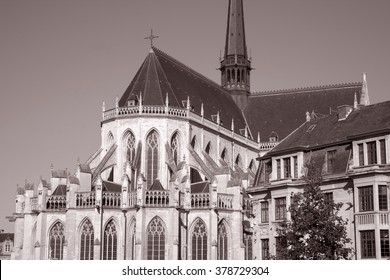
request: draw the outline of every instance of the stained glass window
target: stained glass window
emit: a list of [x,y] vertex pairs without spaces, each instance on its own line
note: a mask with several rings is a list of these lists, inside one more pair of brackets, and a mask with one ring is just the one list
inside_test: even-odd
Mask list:
[[117,232],[115,224],[113,220],[112,220],[106,225],[104,233],[103,254],[103,259],[106,260],[116,260],[117,258]]
[[93,226],[90,220],[86,220],[83,224],[81,229],[80,246],[80,260],[93,260],[94,250],[94,231]]
[[205,223],[200,219],[199,218],[194,226],[192,233],[192,260],[206,260],[207,258],[207,232]]
[[156,217],[150,222],[150,223],[147,229],[148,242],[147,249],[147,259],[150,260],[164,260],[165,258],[165,229],[160,218]]
[[227,260],[228,258],[228,236],[225,224],[222,222],[221,222],[218,227],[218,260]]
[[58,223],[54,224],[50,231],[49,238],[49,259],[56,260],[62,260],[63,258],[64,240],[65,242],[64,229],[64,225],[60,222],[56,222]]
[[148,135],[147,140],[147,146],[146,163],[147,167],[146,170],[147,178],[147,182],[148,186],[151,186],[156,178],[158,177],[158,172],[159,150],[159,140],[158,135],[156,131],[153,131]]
[[173,135],[173,136],[171,140],[171,143],[172,155],[175,163],[177,166],[179,158],[180,154],[179,136],[177,132]]

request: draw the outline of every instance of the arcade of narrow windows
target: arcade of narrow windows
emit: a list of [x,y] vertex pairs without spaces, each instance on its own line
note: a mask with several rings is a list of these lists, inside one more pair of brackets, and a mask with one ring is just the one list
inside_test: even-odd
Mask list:
[[[156,216],[150,222],[146,229],[145,236],[147,240],[145,251],[147,260],[162,260],[166,259],[165,250],[166,252],[167,236],[166,228],[162,219]],[[209,240],[207,227],[203,219],[197,218],[193,225],[189,236],[190,248],[190,259],[195,260],[207,260],[208,256]],[[104,260],[114,260],[118,259],[118,241],[120,237],[118,232],[118,228],[112,217],[104,227],[103,236],[103,241],[101,245],[102,252],[100,257]],[[94,260],[94,245],[95,239],[94,226],[90,220],[87,218],[81,222],[79,234],[79,260]],[[64,224],[58,221],[51,227],[49,234],[49,259],[56,260],[61,260],[64,258],[65,232]],[[222,221],[218,224],[217,241],[217,259],[221,260],[225,260],[229,259],[229,237],[226,223]],[[134,219],[129,225],[126,246],[126,259],[136,259],[136,222]],[[245,259],[253,259],[253,238],[251,233],[244,232],[245,255]]]

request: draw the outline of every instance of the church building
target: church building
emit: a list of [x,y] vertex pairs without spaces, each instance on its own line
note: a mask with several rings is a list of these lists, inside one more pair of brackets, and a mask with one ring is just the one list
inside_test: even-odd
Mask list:
[[[287,140],[295,129],[313,124],[339,107],[357,107],[362,113],[369,104],[366,76],[362,82],[267,92],[251,92],[252,64],[247,52],[243,0],[229,0],[226,37],[224,55],[220,60],[221,84],[217,84],[153,45],[139,69],[121,97],[116,99],[114,108],[102,107],[101,132],[101,144],[86,162],[77,162],[75,174],[51,166],[51,178],[40,180],[36,189],[29,183],[17,189],[15,213],[10,218],[15,224],[14,246],[12,252],[12,259],[124,260],[209,260],[260,259],[273,250],[275,239],[271,230],[275,218],[263,220],[264,202],[270,203],[267,207],[279,202],[278,197],[286,196],[285,208],[292,182],[283,180],[289,173],[291,181],[299,177],[306,155],[299,149],[288,155],[289,161],[280,161],[286,150],[296,142]],[[348,174],[359,182],[360,175],[353,173],[359,162],[346,166],[350,159],[342,150],[342,158]],[[360,154],[359,140],[353,143],[353,154]],[[387,155],[386,161],[379,155],[378,165],[390,162]],[[342,192],[354,191],[353,187],[337,188]],[[277,191],[286,186],[286,192]],[[389,140],[387,136],[386,145],[388,151]],[[381,228],[374,232],[379,236]],[[373,193],[378,193],[376,184]],[[351,234],[357,231],[351,227]]]

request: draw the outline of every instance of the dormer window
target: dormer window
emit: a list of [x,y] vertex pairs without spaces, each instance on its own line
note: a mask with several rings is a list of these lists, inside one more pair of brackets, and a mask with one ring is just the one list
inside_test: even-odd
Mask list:
[[353,154],[357,157],[355,160],[355,164],[358,166],[372,165],[379,164],[387,164],[388,162],[386,144],[386,139],[370,139],[370,141],[359,143],[355,146],[355,154]]
[[292,156],[281,158],[276,159],[274,168],[276,175],[276,180],[287,179],[295,178],[295,179],[299,177],[298,170],[298,156],[294,155],[296,156]]
[[130,106],[136,106],[136,104],[135,100],[129,100],[127,105]]
[[269,135],[269,142],[277,142],[278,140],[278,135],[275,131],[271,131],[273,132]]

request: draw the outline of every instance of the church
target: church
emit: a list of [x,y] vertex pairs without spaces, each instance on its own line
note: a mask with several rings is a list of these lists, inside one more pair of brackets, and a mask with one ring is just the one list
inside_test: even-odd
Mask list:
[[[220,61],[221,83],[217,84],[153,45],[153,33],[150,37],[152,47],[121,98],[116,99],[114,108],[102,107],[101,132],[101,144],[86,162],[77,162],[75,174],[51,166],[51,179],[41,179],[36,189],[29,183],[17,189],[15,214],[9,218],[16,224],[12,259],[79,260],[238,260],[266,259],[270,254],[274,255],[277,239],[273,230],[277,222],[286,218],[290,192],[301,190],[304,163],[317,149],[319,144],[313,140],[306,142],[296,135],[310,130],[312,134],[321,129],[320,140],[329,127],[325,120],[342,114],[347,119],[370,109],[366,75],[362,82],[265,92],[251,92],[251,60],[247,53],[243,0],[229,0],[224,54]],[[359,166],[359,160],[349,156],[367,153],[367,140],[350,138],[350,130],[340,128],[331,135],[342,142],[343,148],[331,148],[315,153],[330,157],[326,152],[337,150],[342,162],[333,159],[332,172],[326,188],[335,190],[334,199],[341,197],[345,202],[360,203],[353,193],[360,193],[359,184],[366,186],[365,176],[373,176],[371,171],[364,169],[366,164],[374,164],[366,155]],[[361,217],[362,227],[358,229],[353,223],[347,232],[354,237],[359,230],[374,231],[356,239],[355,243],[373,236],[377,238],[371,245],[378,250],[368,252],[369,256],[380,258],[382,232],[387,229],[387,247],[388,243],[389,216],[372,212],[373,216]],[[371,190],[375,198],[370,211],[379,211],[377,196],[379,186],[386,185],[386,210],[380,210],[387,211],[389,176],[388,172],[390,136],[388,131],[376,139],[378,156],[375,164],[380,164],[378,179]],[[378,131],[388,130],[386,104]],[[342,213],[355,221],[354,206]],[[322,146],[339,147],[337,140]],[[375,225],[381,218],[388,224]],[[358,253],[359,258],[364,258],[364,253]],[[359,167],[355,174],[352,167]],[[366,113],[373,118],[375,113]],[[358,124],[354,122],[347,127]]]

